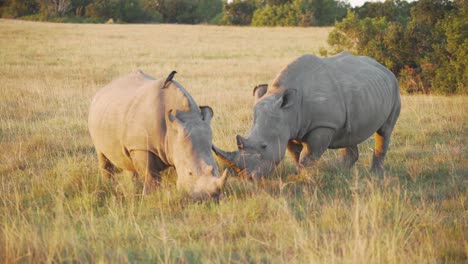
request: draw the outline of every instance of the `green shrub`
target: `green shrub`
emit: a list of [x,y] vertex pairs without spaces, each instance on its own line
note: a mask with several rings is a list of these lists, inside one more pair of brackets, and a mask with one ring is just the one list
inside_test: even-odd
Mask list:
[[[420,0],[411,9],[411,15],[406,19],[393,15],[402,13],[397,10],[381,16],[360,18],[355,12],[350,11],[342,21],[336,24],[335,28],[329,35],[327,41],[332,48],[331,53],[337,53],[345,50],[361,55],[366,55],[372,57],[386,66],[398,76],[403,90],[414,92],[450,94],[467,94],[468,79],[466,68],[468,41],[466,40],[467,16],[467,0],[458,0],[453,2],[445,0]],[[408,23],[402,23],[398,21],[408,21]],[[394,4],[400,1],[390,2]]]
[[86,16],[93,19],[100,19],[101,21],[105,21],[109,19],[119,22],[131,23],[154,22],[161,22],[161,15],[157,11],[145,8],[145,2],[138,0],[96,0],[89,4],[86,8]]
[[230,3],[226,3],[224,7],[223,13],[224,13],[221,23],[225,25],[250,25],[252,20],[253,15],[257,7],[257,6],[254,0],[248,0],[244,1],[240,0],[235,0]]
[[40,9],[40,6],[38,2],[34,0],[7,0],[0,4],[0,17],[9,18],[17,18],[30,15],[37,13]]
[[300,24],[301,12],[300,7],[293,3],[289,4],[280,5],[274,6],[268,5],[260,9],[256,10],[253,16],[252,23],[253,26],[296,26]]

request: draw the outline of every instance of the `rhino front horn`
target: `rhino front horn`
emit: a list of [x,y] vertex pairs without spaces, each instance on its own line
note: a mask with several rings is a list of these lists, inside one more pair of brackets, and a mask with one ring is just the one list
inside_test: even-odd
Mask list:
[[234,168],[237,173],[243,169],[240,165],[239,158],[240,155],[239,151],[227,152],[224,151],[218,148],[213,145],[212,148],[215,154],[230,166]]

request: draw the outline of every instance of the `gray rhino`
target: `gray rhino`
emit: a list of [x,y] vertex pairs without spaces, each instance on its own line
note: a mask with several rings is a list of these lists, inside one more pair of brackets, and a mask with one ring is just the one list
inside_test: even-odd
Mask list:
[[165,79],[156,80],[139,70],[127,76],[115,80],[97,92],[91,103],[88,122],[90,132],[97,154],[103,180],[112,179],[115,172],[121,170],[127,170],[144,179],[144,193],[148,193],[157,186],[160,180],[160,172],[170,166],[175,167],[177,174],[177,187],[186,190],[193,198],[202,199],[212,197],[217,198],[226,181],[226,170],[222,177],[218,177],[218,168],[215,162],[211,151],[212,143],[212,134],[210,123],[213,113],[212,109],[207,106],[198,107],[194,100],[182,86],[172,79],[176,72],[174,71]]
[[398,83],[393,73],[370,57],[354,56],[348,53],[342,53],[329,58],[321,58],[311,55],[302,55],[284,68],[275,79],[271,87],[260,85],[254,88],[254,107],[253,126],[247,138],[237,136],[238,151],[227,152],[213,146],[214,152],[240,174],[255,178],[270,173],[283,158],[287,149],[292,155],[299,169],[312,166],[319,159],[326,149],[341,149],[341,160],[350,168],[358,159],[358,144],[362,142],[374,134],[375,140],[372,169],[381,174],[391,134],[399,115],[401,106]]

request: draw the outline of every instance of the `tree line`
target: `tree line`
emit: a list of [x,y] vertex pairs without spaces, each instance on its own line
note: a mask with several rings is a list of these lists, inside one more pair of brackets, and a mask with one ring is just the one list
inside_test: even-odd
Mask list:
[[332,25],[343,18],[350,6],[341,1],[335,0],[235,0],[229,3],[224,0],[0,0],[0,16],[6,18],[17,18],[33,20],[64,22],[73,22],[102,23],[111,19],[115,22],[122,23],[168,23],[197,24],[201,23],[224,25],[284,26],[319,26]]

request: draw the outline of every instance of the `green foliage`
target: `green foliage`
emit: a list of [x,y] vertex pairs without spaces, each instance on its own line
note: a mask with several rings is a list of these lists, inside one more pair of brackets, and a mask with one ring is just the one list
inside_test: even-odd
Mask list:
[[97,19],[101,19],[105,20],[110,19],[116,20],[118,22],[124,22],[128,23],[137,22],[160,22],[160,16],[156,11],[150,10],[145,9],[144,2],[137,0],[97,0],[86,7],[86,16],[92,18]]
[[[125,23],[158,22],[189,24],[205,23],[231,25],[279,26],[321,26],[332,25],[336,21],[340,21],[346,14],[346,10],[351,7],[340,0],[235,0],[229,3],[224,0],[86,0],[0,0],[0,16],[5,17],[11,17],[15,18],[28,16],[28,19],[55,21],[95,21],[104,22],[111,18],[115,21]],[[72,17],[82,17],[82,19],[76,19]]]
[[315,23],[309,25],[326,26],[333,25],[336,21],[340,21],[346,16],[347,10],[351,7],[343,1],[331,0],[303,0],[303,9],[310,10],[312,11],[313,20]]
[[385,17],[389,21],[394,21],[405,24],[410,16],[410,12],[411,8],[416,2],[409,3],[405,1],[399,0],[387,0],[384,2],[366,2],[363,6],[359,7],[353,8],[353,11],[357,14],[360,19],[369,18]]
[[[335,28],[330,34],[327,41],[333,49],[334,54],[345,50],[372,57],[389,68],[399,77],[402,88],[409,92],[438,93],[447,94],[460,93],[467,94],[466,53],[467,44],[466,39],[466,1],[459,1],[453,2],[445,0],[419,0],[411,9],[409,18],[404,16],[408,11],[408,4],[403,4],[399,1],[388,1],[384,3],[366,4],[358,13],[350,11],[342,22],[336,24]],[[372,17],[361,18],[362,15],[373,13]]]
[[216,16],[218,16],[222,15],[223,7],[223,2],[220,0],[198,0],[198,4],[196,7],[195,12],[196,18],[197,16],[198,23],[208,23],[212,21]]
[[438,22],[436,27],[439,31],[444,32],[446,39],[446,45],[437,47],[435,49],[435,53],[440,63],[433,82],[433,86],[438,88],[441,93],[449,93],[468,94],[468,77],[467,66],[468,58],[467,54],[468,46],[468,40],[467,36],[468,24],[467,20],[468,14],[468,4],[464,1],[460,0],[455,2],[457,7],[454,11],[450,12],[446,18]]
[[[284,1],[280,4],[267,4],[256,10],[252,21],[252,25],[257,26],[320,26],[333,25],[335,21],[339,21],[346,15],[346,11],[349,6],[340,1],[330,0],[293,0],[291,1]],[[274,2],[282,2],[280,1],[271,1]]]
[[253,0],[244,0],[246,1],[238,0],[234,0],[233,2],[225,4],[223,13],[224,13],[221,23],[225,25],[250,25],[252,20],[253,15],[257,7],[257,3]]
[[253,16],[252,23],[253,26],[296,26],[300,24],[302,13],[300,7],[296,3],[300,1],[294,1],[293,3],[289,3],[281,5],[266,5],[265,7],[256,10]]
[[[15,18],[28,16],[26,19],[35,20],[61,21],[65,22],[70,21],[95,21],[104,22],[111,18],[117,22],[131,23],[154,22],[182,23],[191,24],[211,22],[215,17],[219,17],[223,10],[223,0],[59,0],[55,1],[47,0],[3,0],[0,3],[0,15],[3,17],[10,17]],[[85,17],[81,19],[76,19],[72,17]]]
[[40,10],[40,6],[38,2],[34,0],[6,0],[1,2],[0,9],[0,15],[1,17],[10,18],[16,18],[29,15],[36,13]]

